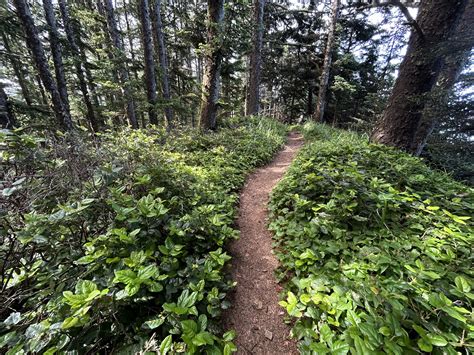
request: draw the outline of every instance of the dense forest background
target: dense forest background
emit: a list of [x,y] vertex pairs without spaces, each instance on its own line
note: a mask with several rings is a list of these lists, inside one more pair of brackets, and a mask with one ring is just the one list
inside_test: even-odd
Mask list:
[[[324,1],[269,1],[255,6],[249,1],[229,1],[214,5],[224,7],[221,22],[218,34],[206,29],[207,5],[204,1],[165,1],[161,2],[123,1],[30,1],[5,1],[1,5],[1,46],[0,50],[2,94],[7,97],[16,126],[49,129],[75,127],[83,131],[97,132],[129,125],[136,128],[157,124],[198,126],[200,119],[201,100],[206,90],[221,88],[212,94],[218,121],[259,110],[264,114],[277,117],[287,122],[299,122],[317,116],[319,90],[328,50],[331,57],[330,69],[327,73],[323,115],[317,118],[335,126],[370,132],[386,105],[413,26],[405,15],[416,17],[416,3],[409,2],[404,11],[390,2],[337,2],[337,19],[330,16],[334,2]],[[428,146],[423,153],[434,165],[452,172],[461,179],[472,181],[472,154],[468,154],[472,138],[472,30],[461,24],[443,51],[452,52],[456,75],[436,93],[432,92],[427,100],[447,103],[436,105],[436,123],[432,128]],[[333,25],[335,33],[331,46],[326,46]],[[204,78],[212,79],[214,75],[219,84],[202,83]],[[468,24],[473,15],[469,11],[464,21]],[[216,64],[213,70],[208,64],[209,59]],[[453,67],[445,66],[445,77]],[[58,94],[53,96],[52,86]]]

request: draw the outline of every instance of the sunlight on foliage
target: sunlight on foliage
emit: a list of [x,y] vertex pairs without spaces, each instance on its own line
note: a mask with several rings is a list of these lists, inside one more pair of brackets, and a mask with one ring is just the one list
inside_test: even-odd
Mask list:
[[[168,137],[163,130],[137,130],[103,135],[100,144],[84,138],[82,145],[68,146],[68,140],[58,142],[48,137],[41,138],[21,132],[2,134],[4,173],[3,201],[13,213],[2,215],[0,256],[2,273],[2,319],[7,319],[0,324],[0,349],[8,349],[7,354],[82,352],[132,354],[143,349],[147,351],[228,354],[235,351],[232,332],[222,335],[218,317],[229,305],[224,295],[235,284],[225,278],[224,267],[230,257],[223,249],[224,243],[238,236],[233,224],[238,191],[249,171],[268,160],[284,142],[285,128],[275,121],[261,118],[226,122],[227,128],[205,135],[196,130],[177,131]],[[80,179],[75,175],[79,161],[84,168]]]
[[273,192],[271,203],[271,228],[275,235],[277,253],[281,262],[280,277],[288,281],[286,293],[280,303],[294,320],[293,335],[299,340],[302,353],[333,354],[407,354],[425,352],[452,354],[472,351],[474,344],[474,313],[473,231],[474,199],[473,190],[452,180],[449,176],[431,170],[418,159],[384,146],[370,144],[359,135],[309,123],[303,129],[308,143],[291,166],[289,172]]

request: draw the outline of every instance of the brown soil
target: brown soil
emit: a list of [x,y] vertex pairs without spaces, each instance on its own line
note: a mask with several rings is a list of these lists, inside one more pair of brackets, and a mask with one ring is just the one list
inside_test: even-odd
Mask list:
[[272,253],[272,237],[267,228],[268,219],[267,208],[270,193],[283,175],[303,143],[302,137],[296,133],[291,133],[286,146],[269,165],[258,170],[250,176],[240,196],[240,205],[237,223],[241,233],[240,239],[230,244],[229,251],[233,258],[231,265],[231,275],[233,280],[238,281],[234,292],[229,296],[233,306],[223,315],[225,329],[235,329],[237,333],[236,344],[238,348],[237,354],[298,354],[295,341],[289,339],[290,327],[284,323],[284,310],[278,305],[279,295],[282,289],[275,280],[274,271],[278,265],[278,261]]

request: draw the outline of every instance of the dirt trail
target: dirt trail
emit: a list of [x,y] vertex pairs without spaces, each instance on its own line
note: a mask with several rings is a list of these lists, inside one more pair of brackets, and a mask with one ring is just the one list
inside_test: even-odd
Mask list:
[[250,176],[240,196],[240,202],[239,215],[237,223],[241,233],[240,239],[232,243],[229,248],[232,258],[231,273],[232,279],[238,282],[235,291],[229,296],[233,306],[223,315],[225,329],[235,329],[237,333],[236,343],[238,347],[238,354],[297,354],[296,342],[288,339],[290,327],[284,323],[284,311],[278,304],[281,288],[275,281],[274,270],[278,265],[278,261],[272,253],[272,240],[271,234],[267,229],[268,218],[267,213],[267,206],[270,193],[283,175],[303,143],[301,135],[292,132],[285,147],[270,164],[258,170]]

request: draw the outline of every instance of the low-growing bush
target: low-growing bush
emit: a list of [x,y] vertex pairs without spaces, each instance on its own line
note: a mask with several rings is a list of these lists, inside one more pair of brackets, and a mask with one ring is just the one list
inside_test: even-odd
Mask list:
[[[39,137],[20,132],[2,131],[2,198],[0,262],[2,295],[0,299],[0,351],[8,354],[45,353],[119,353],[130,354],[140,351],[230,354],[234,351],[233,332],[222,334],[219,324],[219,313],[229,305],[225,297],[233,282],[225,279],[224,266],[230,258],[223,248],[225,243],[238,235],[233,226],[238,190],[250,170],[268,160],[284,141],[285,127],[268,119],[249,119],[226,123],[232,127],[205,135],[196,130],[180,131],[168,136],[162,131],[127,131],[105,135],[95,140],[85,137],[63,138]],[[71,167],[84,166],[79,177]]]
[[474,283],[473,252],[474,238],[472,221],[474,198],[473,190],[453,180],[447,175],[431,170],[420,160],[388,147],[368,143],[366,138],[314,124],[306,126],[305,135],[308,142],[271,196],[271,228],[275,235],[277,253],[281,262],[280,277],[288,281],[282,304],[294,322],[293,333],[299,340],[301,353],[332,354],[409,354],[424,353],[445,354],[470,353],[474,346]]

